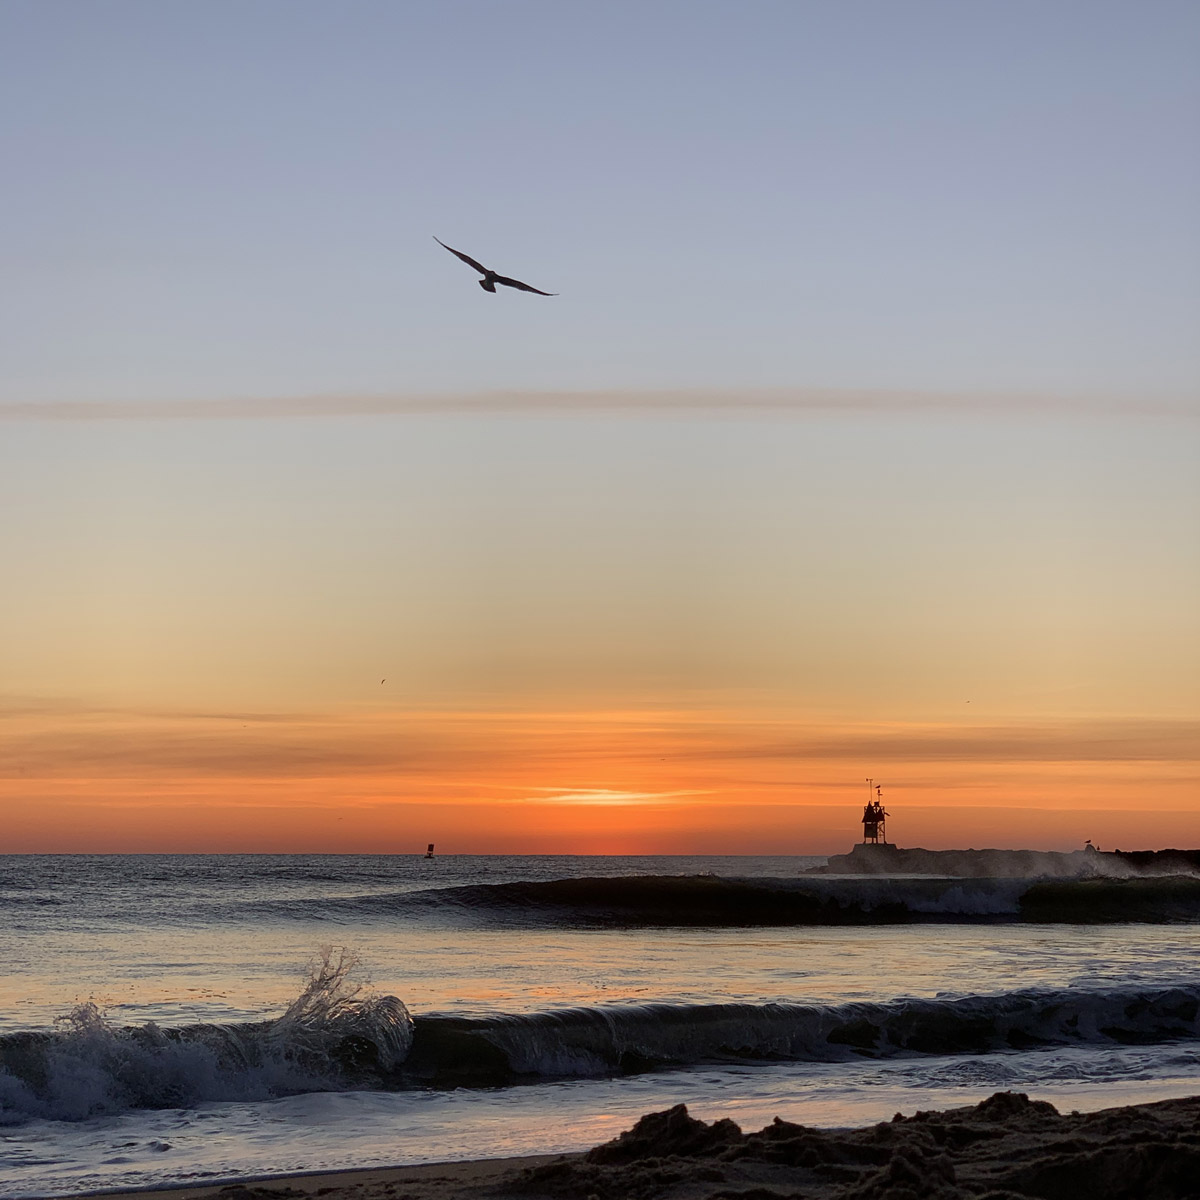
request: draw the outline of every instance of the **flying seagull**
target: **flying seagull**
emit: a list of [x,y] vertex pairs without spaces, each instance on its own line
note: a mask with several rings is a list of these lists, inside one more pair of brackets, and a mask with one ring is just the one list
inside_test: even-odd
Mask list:
[[554,293],[547,293],[518,280],[500,275],[484,266],[469,256],[447,245],[434,236],[435,241],[485,277],[477,281],[485,291],[495,293],[497,284],[545,296],[558,295]]

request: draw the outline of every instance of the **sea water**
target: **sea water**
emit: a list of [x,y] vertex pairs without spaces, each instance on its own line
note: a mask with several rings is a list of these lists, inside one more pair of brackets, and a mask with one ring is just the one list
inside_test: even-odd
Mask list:
[[793,857],[0,856],[0,1195],[30,1197],[317,1170],[582,1149],[617,1134],[645,1112],[682,1102],[704,1119],[728,1116],[753,1129],[776,1117],[823,1126],[862,1124],[903,1112],[974,1102],[999,1089],[1018,1089],[1071,1110],[1200,1093],[1200,963],[1196,959],[1200,885],[1193,879],[1119,881],[1087,920],[1097,881],[830,877],[805,873],[825,860]]

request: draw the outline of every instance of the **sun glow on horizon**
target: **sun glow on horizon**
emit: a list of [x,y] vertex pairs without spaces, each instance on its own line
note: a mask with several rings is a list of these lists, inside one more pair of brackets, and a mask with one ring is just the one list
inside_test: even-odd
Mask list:
[[447,852],[668,853],[830,853],[853,842],[865,766],[883,783],[906,845],[919,838],[932,847],[991,843],[1071,848],[1084,839],[1135,846],[1150,838],[1200,841],[1195,799],[1200,772],[1200,723],[1186,720],[1073,719],[1033,723],[844,722],[819,724],[810,716],[710,708],[678,708],[554,712],[399,710],[322,714],[140,713],[67,706],[6,712],[0,720],[0,798],[10,812],[4,850],[403,852],[433,840]]

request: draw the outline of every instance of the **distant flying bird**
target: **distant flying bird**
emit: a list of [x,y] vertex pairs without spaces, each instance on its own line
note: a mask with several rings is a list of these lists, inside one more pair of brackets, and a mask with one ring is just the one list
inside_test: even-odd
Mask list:
[[484,266],[469,256],[447,245],[434,236],[434,240],[450,252],[484,276],[478,283],[487,292],[495,293],[497,284],[546,296],[558,295],[555,293],[547,293],[516,279],[500,275]]

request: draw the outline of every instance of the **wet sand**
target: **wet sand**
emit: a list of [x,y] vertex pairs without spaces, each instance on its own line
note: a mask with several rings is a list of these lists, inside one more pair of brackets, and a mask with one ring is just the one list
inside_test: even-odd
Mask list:
[[1119,1200],[1183,1200],[1200,1197],[1200,1097],[1063,1115],[1051,1106],[1016,1093],[998,1093],[978,1105],[941,1112],[920,1112],[856,1130],[824,1130],[778,1121],[757,1132],[743,1133],[731,1120],[704,1123],[690,1117],[683,1106],[643,1117],[633,1129],[585,1153],[292,1176],[231,1184],[105,1195],[140,1200],[419,1200],[757,1200]]

